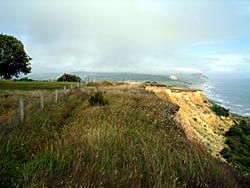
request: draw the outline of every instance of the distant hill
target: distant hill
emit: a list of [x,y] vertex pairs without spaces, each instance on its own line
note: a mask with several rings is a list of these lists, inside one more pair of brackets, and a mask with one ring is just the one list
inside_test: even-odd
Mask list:
[[208,77],[201,73],[197,73],[187,74],[182,73],[180,74],[176,74],[176,77],[180,80],[188,82],[190,84],[195,84],[204,83],[208,81],[209,79]]
[[[200,73],[195,73],[191,74],[181,73],[175,74],[173,75],[177,77],[177,80],[174,80],[169,77],[171,75],[162,75],[148,74],[126,73],[120,73],[98,72],[92,72],[81,71],[77,72],[72,72],[68,74],[73,74],[81,77],[83,81],[102,81],[106,80],[113,81],[138,81],[143,82],[148,81],[153,82],[157,82],[169,85],[174,85],[182,87],[192,87],[195,85],[199,85],[204,83],[208,81],[208,79],[204,74]],[[55,80],[63,74],[64,73],[42,73],[40,74],[29,74],[29,78],[36,80]]]
[[153,81],[159,82],[163,81],[170,80],[167,75],[158,75],[146,74],[128,73],[112,73],[90,72],[73,72],[72,74],[78,75],[84,79],[92,79],[92,78],[97,81],[109,80],[112,81]]

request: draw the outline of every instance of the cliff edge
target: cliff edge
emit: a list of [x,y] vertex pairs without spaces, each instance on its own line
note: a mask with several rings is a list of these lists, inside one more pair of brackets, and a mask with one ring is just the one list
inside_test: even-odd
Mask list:
[[211,109],[212,104],[205,96],[202,90],[198,90],[184,89],[172,87],[160,86],[155,86],[149,85],[145,89],[154,93],[160,98],[176,104],[180,107],[177,113],[175,118],[177,122],[178,122],[188,138],[195,141],[203,144],[214,157],[221,158],[220,151],[224,148],[225,144],[224,145],[225,140],[224,133],[228,131],[233,125],[233,121],[231,117],[220,117],[215,114]]

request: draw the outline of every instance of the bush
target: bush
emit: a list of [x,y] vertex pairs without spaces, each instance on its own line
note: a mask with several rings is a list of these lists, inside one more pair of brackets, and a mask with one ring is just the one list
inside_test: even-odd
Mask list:
[[211,108],[212,112],[213,110],[217,116],[221,116],[228,117],[229,115],[229,110],[224,108],[218,105],[214,104],[213,105]]
[[91,96],[89,101],[92,106],[97,105],[106,105],[108,104],[108,100],[106,98],[105,100],[101,91],[98,91],[94,93],[95,94]]
[[240,121],[239,124],[238,124],[231,128],[230,129],[226,134],[226,141],[227,147],[224,148],[221,153],[226,160],[230,163],[231,163],[235,166],[240,170],[244,172],[249,174],[250,172],[250,125],[244,121]]
[[61,81],[74,82],[80,82],[81,80],[81,78],[79,76],[67,74],[68,75],[63,75],[57,79],[57,81]]

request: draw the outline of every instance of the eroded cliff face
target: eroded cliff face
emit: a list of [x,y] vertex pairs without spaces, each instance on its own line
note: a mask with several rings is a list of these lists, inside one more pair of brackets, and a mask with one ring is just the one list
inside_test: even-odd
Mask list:
[[176,115],[176,120],[184,131],[189,139],[202,143],[211,153],[215,157],[221,158],[219,153],[224,147],[224,143],[225,139],[223,135],[233,124],[233,120],[230,118],[218,117],[210,108],[212,105],[212,103],[208,101],[204,94],[202,90],[191,90],[187,89],[173,88],[153,86],[146,86],[146,90],[153,92],[159,97],[163,99],[171,102],[178,105],[180,107]]

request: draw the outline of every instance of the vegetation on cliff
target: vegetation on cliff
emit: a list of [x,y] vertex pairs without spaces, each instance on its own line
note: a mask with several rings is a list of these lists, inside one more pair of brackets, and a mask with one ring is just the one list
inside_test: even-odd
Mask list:
[[221,116],[228,117],[229,115],[229,110],[224,108],[225,107],[222,107],[216,104],[213,104],[211,108],[215,113],[216,115]]
[[238,120],[234,122],[237,124],[231,128],[226,134],[226,141],[227,147],[224,148],[221,153],[226,160],[238,169],[248,174],[250,174],[250,120],[246,118],[238,117],[237,116]]
[[[5,117],[5,121],[1,121],[0,134],[0,187],[185,187],[214,187],[227,188],[244,187],[243,182],[238,179],[232,168],[214,158],[200,145],[189,140],[174,119],[173,109],[177,106],[160,99],[153,94],[139,87],[119,86],[115,87],[100,87],[103,97],[109,101],[108,105],[90,105],[89,98],[94,95],[96,89],[90,88],[73,91],[55,104],[53,100],[47,103],[48,108],[40,109],[38,104],[32,102],[34,97],[32,92],[0,91],[0,104],[5,104],[1,111],[1,117]],[[20,96],[28,101],[26,111],[30,111],[22,125],[9,116],[16,110],[16,101]]]

